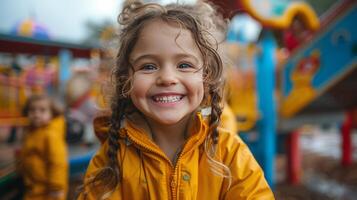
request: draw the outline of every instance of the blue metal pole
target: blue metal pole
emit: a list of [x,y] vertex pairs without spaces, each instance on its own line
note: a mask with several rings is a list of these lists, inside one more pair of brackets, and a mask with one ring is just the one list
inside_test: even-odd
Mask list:
[[60,51],[58,56],[59,58],[59,75],[60,93],[63,94],[64,94],[65,83],[67,82],[70,77],[71,73],[71,72],[70,68],[72,59],[72,55],[71,51],[64,49]]
[[275,75],[275,60],[276,44],[275,40],[271,31],[267,30],[263,30],[261,39],[258,44],[260,51],[257,56],[256,61],[256,75],[258,95],[258,103],[261,117],[259,122],[258,129],[260,137],[258,142],[259,146],[261,162],[267,180],[270,186],[273,187],[274,181],[275,158],[276,122],[276,107],[274,97]]
[[72,53],[68,50],[64,49],[59,52],[59,66],[60,64],[59,72],[60,70],[59,77],[60,75],[59,79],[61,83],[63,83],[67,81],[69,79],[70,75],[70,68],[72,57]]

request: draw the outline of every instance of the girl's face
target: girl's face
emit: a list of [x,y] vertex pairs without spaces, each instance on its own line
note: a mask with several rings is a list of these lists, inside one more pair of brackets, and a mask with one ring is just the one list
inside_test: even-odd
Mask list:
[[42,100],[37,100],[31,103],[30,108],[29,106],[28,116],[30,123],[32,127],[37,128],[44,126],[48,124],[52,118],[52,113],[50,107],[50,103],[49,101],[45,99],[40,99]]
[[170,24],[157,19],[145,25],[141,32],[130,56],[130,62],[134,69],[132,84],[132,89],[130,94],[133,104],[147,117],[157,123],[167,125],[172,125],[179,122],[199,107],[203,99],[204,94],[203,75],[202,67],[203,63],[202,56],[189,30],[184,29],[175,24]]

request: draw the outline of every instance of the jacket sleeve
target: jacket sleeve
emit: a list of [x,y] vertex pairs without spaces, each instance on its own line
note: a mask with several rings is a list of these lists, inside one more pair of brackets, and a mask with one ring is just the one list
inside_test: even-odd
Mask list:
[[[264,174],[258,163],[256,161],[246,145],[238,136],[234,136],[230,135],[226,141],[227,145],[225,149],[226,153],[226,159],[230,162],[226,163],[230,168],[232,177],[230,186],[224,196],[224,199],[228,200],[243,199],[249,200],[251,199],[266,200],[270,200],[275,198],[270,188],[265,179]],[[228,187],[227,182],[224,186]]]
[[63,133],[61,133],[57,130],[51,129],[48,135],[47,142],[47,149],[48,167],[47,172],[48,182],[48,186],[50,198],[53,196],[53,199],[66,199],[67,192],[68,186],[68,161],[67,148],[66,143],[63,137]]
[[[107,153],[108,147],[108,143],[106,140],[101,146],[97,153],[96,154],[91,160],[87,169],[84,179],[83,183],[83,187],[81,190],[77,199],[82,200],[95,200],[99,199],[100,196],[103,195],[103,191],[98,187],[100,186],[93,186],[90,182],[100,170],[102,170],[107,165],[108,161]],[[110,196],[115,196],[115,200],[122,200],[121,196],[120,187],[116,187],[115,191],[112,193],[106,193]],[[107,198],[110,199],[112,198]]]

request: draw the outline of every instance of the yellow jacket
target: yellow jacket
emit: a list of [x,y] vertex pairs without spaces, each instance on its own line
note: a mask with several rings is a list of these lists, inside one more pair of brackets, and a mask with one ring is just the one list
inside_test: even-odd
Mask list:
[[[196,118],[195,126],[191,127],[189,133],[192,133],[183,148],[175,166],[163,152],[140,127],[136,126],[127,119],[119,132],[120,136],[118,142],[120,146],[120,150],[117,155],[122,164],[123,177],[117,188],[107,199],[126,199],[135,200],[150,199],[157,200],[161,199],[168,200],[191,200],[193,199],[202,200],[235,199],[233,200],[246,199],[274,199],[274,196],[265,179],[262,170],[255,160],[248,148],[238,136],[221,130],[219,134],[219,139],[217,151],[217,157],[230,169],[232,176],[232,184],[228,190],[228,179],[214,174],[211,170],[207,156],[203,149],[203,144],[208,132],[208,126],[206,120],[199,114]],[[107,155],[108,145],[108,141],[106,140],[91,161],[87,170],[84,182],[86,183],[102,168],[107,165],[108,159]],[[92,187],[85,185],[84,191],[80,194],[79,199],[98,199],[97,195],[102,193],[98,187]],[[94,125],[97,132],[107,132],[107,123],[102,120],[96,120]]]
[[62,200],[66,199],[68,187],[68,172],[67,149],[64,136],[65,125],[63,117],[59,117],[52,120],[49,125],[30,131],[25,134],[20,156],[20,172],[23,176],[26,188],[24,199],[39,200]]

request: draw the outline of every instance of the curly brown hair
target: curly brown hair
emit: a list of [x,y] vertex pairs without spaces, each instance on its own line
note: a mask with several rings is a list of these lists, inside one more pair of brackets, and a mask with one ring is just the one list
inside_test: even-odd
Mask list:
[[132,69],[129,57],[137,41],[141,31],[146,24],[158,19],[168,23],[176,23],[182,28],[190,31],[194,40],[202,55],[203,60],[204,98],[200,106],[212,108],[209,123],[210,131],[205,143],[205,151],[209,157],[211,166],[215,172],[222,172],[223,177],[230,177],[230,173],[228,168],[215,159],[215,149],[218,139],[218,133],[217,129],[222,111],[223,82],[223,64],[220,56],[218,52],[219,43],[222,41],[226,24],[222,17],[218,14],[213,6],[207,3],[200,1],[193,5],[188,5],[172,4],[164,6],[153,3],[144,4],[140,2],[131,2],[124,6],[122,13],[118,17],[118,21],[120,25],[119,40],[119,47],[116,61],[116,65],[113,69],[111,81],[114,88],[110,103],[111,117],[110,116],[108,141],[109,147],[107,153],[109,160],[108,166],[99,171],[87,184],[98,185],[99,182],[108,192],[102,196],[102,198],[112,192],[121,181],[122,175],[122,163],[118,159],[117,154],[120,150],[118,130],[122,121],[128,113],[135,109],[129,96],[131,85],[131,71]]

